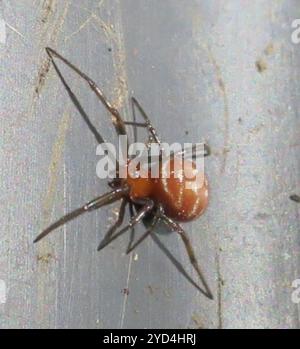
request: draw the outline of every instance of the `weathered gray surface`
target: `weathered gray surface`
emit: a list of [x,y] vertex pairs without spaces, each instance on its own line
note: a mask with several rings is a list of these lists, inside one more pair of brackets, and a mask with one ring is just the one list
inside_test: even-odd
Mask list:
[[[1,134],[0,141],[1,179],[0,278],[7,284],[7,303],[0,305],[0,327],[42,328],[144,328],[235,327],[299,328],[299,307],[291,302],[292,280],[300,278],[299,257],[299,204],[289,200],[289,194],[300,192],[299,139],[300,133],[299,108],[299,75],[300,47],[291,43],[291,21],[300,16],[300,9],[297,0],[275,1],[195,1],[147,0],[99,1],[4,1],[0,1],[0,18],[5,20],[7,33],[6,44],[0,44],[0,101]],[[110,208],[80,218],[36,245],[31,243],[36,234],[57,217],[107,189],[105,181],[98,180],[95,172],[96,158],[96,142],[69,100],[53,70],[49,68],[44,49],[45,45],[56,48],[99,82],[115,105],[129,118],[128,97],[134,95],[139,99],[166,141],[208,141],[214,153],[205,163],[211,186],[211,201],[208,211],[201,219],[186,225],[208,280],[215,294],[215,301],[208,301],[184,280],[150,239],[137,250],[138,260],[124,255],[126,239],[120,239],[100,253],[96,252],[97,243],[115,216]],[[91,118],[107,139],[112,137],[107,114],[81,81],[64,69],[66,76],[83,102]],[[176,254],[184,259],[184,252],[176,237],[171,235],[165,239]],[[266,70],[258,72],[256,65],[257,60]],[[127,298],[121,291],[127,287],[130,293]]]

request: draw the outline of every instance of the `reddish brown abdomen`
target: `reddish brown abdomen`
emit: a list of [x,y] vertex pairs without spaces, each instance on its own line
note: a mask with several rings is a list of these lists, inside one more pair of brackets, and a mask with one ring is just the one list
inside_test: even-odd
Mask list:
[[[163,178],[164,166],[162,170],[162,178],[159,178],[155,183],[155,188],[152,194],[156,201],[162,203],[166,214],[170,217],[178,221],[189,221],[201,215],[204,211],[208,204],[208,182],[204,175],[196,171],[196,167],[194,162],[190,160],[186,160],[185,169],[185,174],[183,169],[178,170],[174,169],[174,161],[170,160],[170,174],[169,178]],[[193,172],[194,176],[188,176]],[[168,164],[164,164],[165,167]]]

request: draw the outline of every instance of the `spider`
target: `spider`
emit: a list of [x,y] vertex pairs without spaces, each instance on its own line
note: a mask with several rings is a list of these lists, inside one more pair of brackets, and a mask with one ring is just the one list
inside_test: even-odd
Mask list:
[[[175,178],[173,166],[175,158],[169,157],[171,173],[168,179],[163,179],[160,172],[159,178],[153,179],[137,177],[138,178],[128,177],[125,180],[117,177],[108,183],[112,190],[107,193],[96,198],[59,219],[44,230],[35,238],[34,243],[38,242],[52,231],[82,214],[95,210],[120,200],[120,206],[118,218],[114,224],[107,232],[98,247],[99,251],[123,234],[131,229],[131,235],[126,254],[130,253],[143,241],[150,235],[154,241],[168,257],[183,276],[203,294],[210,299],[214,299],[212,293],[201,271],[191,243],[186,233],[178,222],[184,222],[192,220],[200,216],[204,211],[208,203],[208,185],[206,177],[201,185],[190,188],[186,188],[185,184],[187,179],[183,173]],[[160,140],[145,111],[134,97],[131,98],[134,121],[124,121],[117,109],[112,106],[96,83],[68,60],[51,48],[47,47],[46,51],[58,76],[62,82],[75,106],[85,120],[99,142],[105,142],[92,125],[78,100],[65,80],[56,63],[56,59],[60,60],[85,81],[110,113],[112,117],[112,122],[118,135],[127,135],[126,126],[135,126],[135,132],[138,127],[147,129],[152,142],[161,144]],[[161,221],[173,232],[177,233],[182,240],[190,261],[198,276],[204,288],[200,286],[185,270],[182,265],[165,246],[154,232],[157,225]],[[147,231],[134,243],[134,228],[139,222],[144,222]],[[131,220],[123,228],[119,229],[123,223],[125,211],[128,204]],[[136,122],[135,113],[136,108],[140,113],[144,121],[144,123]],[[194,159],[187,164],[191,169],[195,169]],[[209,155],[209,149],[206,145],[206,151],[205,155]],[[132,160],[128,159],[128,164]],[[196,175],[195,180],[198,180]]]

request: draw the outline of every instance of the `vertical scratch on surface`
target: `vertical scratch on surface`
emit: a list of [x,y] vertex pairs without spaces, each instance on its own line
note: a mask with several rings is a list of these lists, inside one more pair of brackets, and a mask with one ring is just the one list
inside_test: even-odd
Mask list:
[[[90,14],[93,20],[92,24],[100,28],[103,33],[104,33],[109,44],[113,46],[112,57],[114,72],[116,79],[114,83],[113,92],[114,99],[112,103],[115,108],[119,110],[124,108],[124,106],[128,100],[129,95],[127,81],[128,79],[126,65],[126,53],[124,43],[121,9],[121,5],[118,0],[116,11],[114,14],[113,23],[115,24],[106,23],[98,16],[93,12],[87,10]],[[121,311],[120,324],[120,328],[123,328],[125,318],[128,296],[125,292]],[[126,289],[129,289],[130,278],[131,274],[133,256],[131,253],[129,261],[127,274]],[[98,4],[101,6],[103,1]],[[124,118],[126,119],[126,114]]]
[[[113,91],[116,98],[113,104],[117,109],[121,109],[129,98],[128,87],[127,82],[128,80],[126,64],[126,53],[124,44],[123,27],[122,22],[121,5],[119,0],[118,3],[117,20],[114,22],[117,23],[116,27],[110,26],[111,30],[114,30],[116,34],[116,45],[113,56],[113,64],[115,72],[117,79],[116,86]],[[128,294],[124,294],[124,299],[121,312],[120,324],[120,328],[123,328],[127,306]],[[133,256],[131,253],[129,259],[126,287],[128,290],[129,288],[130,279],[132,267]]]
[[223,117],[224,115],[223,148],[223,160],[220,171],[222,175],[226,169],[227,158],[229,138],[229,106],[227,90],[222,73],[221,68],[216,59],[209,45],[201,40],[199,40],[199,29],[203,24],[203,19],[197,10],[192,18],[192,26],[195,31],[194,36],[195,36],[195,40],[199,46],[206,52],[208,59],[214,68],[219,89],[222,96],[224,108]]
[[116,78],[115,86],[112,88],[115,99],[112,104],[113,104],[115,108],[120,109],[123,107],[128,100],[129,94],[127,80],[128,82],[127,69],[126,56],[126,52],[124,42],[123,27],[122,23],[121,6],[120,2],[118,0],[118,7],[116,13],[116,19],[114,20],[114,24],[106,23],[99,17],[92,13],[92,15],[95,21],[94,22],[103,30],[105,34],[107,39],[110,43],[114,47],[112,56],[113,66]]
[[[115,29],[116,33],[116,41],[117,39],[116,49],[113,55],[113,64],[117,78],[116,86],[113,91],[116,96],[116,100],[114,100],[113,104],[116,108],[120,110],[122,108],[125,113],[124,106],[129,98],[129,94],[127,81],[128,81],[127,71],[126,52],[124,42],[124,37],[122,20],[121,7],[120,1],[118,1],[118,18],[117,25]],[[124,295],[124,300],[121,315],[121,323],[120,327],[123,328],[126,310],[128,295]],[[132,266],[133,255],[131,253],[128,266],[128,272],[126,288],[129,289],[129,285]],[[126,114],[125,117],[126,120]]]
[[[215,71],[216,77],[218,84],[219,89],[221,93],[223,99],[224,111],[223,113],[224,117],[224,128],[223,137],[224,141],[223,156],[223,162],[221,166],[220,172],[224,173],[226,169],[227,155],[228,148],[229,142],[229,106],[226,86],[223,79],[221,69],[216,60],[209,46],[203,42],[199,42],[199,46],[206,52],[208,59],[211,63]],[[223,328],[223,282],[221,273],[220,258],[220,254],[221,250],[219,246],[220,244],[218,240],[217,236],[215,236],[215,246],[216,250],[215,261],[217,272],[217,314],[218,328]]]
[[[51,213],[54,202],[59,172],[67,131],[69,127],[70,116],[68,111],[65,111],[59,125],[56,140],[53,146],[51,159],[49,167],[49,183],[43,206],[43,226],[49,225],[50,221]],[[38,263],[37,268],[38,279],[37,294],[37,313],[38,323],[42,326],[46,324],[50,315],[49,308],[52,302],[48,287],[52,282],[50,270],[51,264]],[[39,256],[44,256],[48,254],[52,254],[52,247],[48,241],[49,240],[42,240],[37,247],[37,252]]]
[[218,318],[218,328],[221,329],[223,328],[223,320],[222,301],[222,281],[220,265],[220,252],[221,251],[217,250],[216,257],[217,276],[217,295],[218,299],[217,300],[218,304],[217,308]]
[[[45,28],[45,32],[42,32],[42,36],[39,43],[40,50],[43,54],[42,58],[38,58],[38,74],[33,85],[34,87],[33,93],[27,115],[28,118],[31,118],[35,111],[39,95],[44,85],[46,80],[46,76],[49,70],[50,64],[49,58],[44,58],[44,48],[49,45],[55,44],[58,40],[59,34],[66,18],[70,5],[70,0],[66,2],[66,3],[61,15],[57,20],[50,23],[50,19],[54,12],[54,6],[56,6],[56,1],[51,1],[50,10],[48,7],[48,13],[45,21],[42,16],[42,21]],[[49,34],[49,38],[44,36]],[[48,22],[51,24],[48,26]]]
[[223,78],[222,75],[221,69],[216,60],[209,46],[204,46],[205,49],[208,53],[209,60],[210,60],[215,70],[216,76],[218,83],[219,88],[223,99],[224,109],[224,141],[223,158],[223,162],[221,166],[221,173],[224,173],[226,168],[227,157],[229,140],[229,107],[227,91],[225,83]]
[[[90,12],[94,22],[104,33],[108,42],[114,47],[112,56],[114,72],[117,81],[114,83],[113,92],[114,99],[112,103],[115,108],[119,110],[123,108],[129,98],[129,95],[127,81],[126,54],[124,43],[121,9],[121,4],[118,2],[116,17],[114,21],[115,25],[106,23],[99,17],[92,12]],[[127,306],[128,294],[125,292],[121,311],[120,324],[120,328],[123,328]],[[129,289],[130,278],[131,274],[133,256],[130,253],[127,276],[126,289]],[[126,114],[124,118],[126,119]]]
[[48,18],[52,15],[56,8],[57,2],[57,0],[44,0],[42,4],[42,12],[41,21],[42,23],[46,23],[48,22]]
[[65,139],[70,122],[70,115],[68,111],[64,111],[62,118],[58,127],[58,130],[55,142],[52,148],[52,154],[50,163],[49,168],[49,173],[50,177],[49,182],[47,193],[44,202],[43,208],[44,217],[48,217],[46,219],[50,216],[56,190],[57,183],[58,179],[58,170],[60,166],[65,143]]
[[[90,23],[96,28],[101,28],[101,34],[104,33],[108,42],[112,45],[114,45],[113,55],[112,56],[113,66],[117,79],[114,87],[113,88],[113,93],[116,97],[112,104],[113,104],[115,108],[120,109],[123,107],[129,96],[127,81],[126,56],[126,52],[124,44],[124,39],[122,22],[121,9],[121,5],[118,0],[118,4],[116,14],[116,19],[114,20],[114,24],[106,22],[92,11],[85,8],[81,8],[85,11],[91,15],[83,22],[79,28],[68,37],[65,39],[68,40],[79,32]],[[102,5],[104,1],[100,1],[97,7],[99,9]]]
[[48,74],[50,67],[50,58],[47,58],[47,59],[43,61],[40,67],[38,74],[37,81],[36,85],[35,90],[36,97],[38,97],[45,83],[47,74]]
[[129,96],[127,80],[128,80],[126,65],[126,53],[124,43],[123,30],[120,24],[120,28],[116,28],[117,30],[117,39],[118,45],[116,53],[113,56],[113,63],[115,71],[117,76],[117,80],[116,85],[114,89],[114,94],[116,94],[116,99],[113,103],[117,109],[121,109],[128,100]]
[[[63,273],[63,284],[62,288],[64,293],[67,289],[66,285],[67,265],[67,229],[66,225],[63,225]],[[67,198],[67,184],[66,186],[67,180],[67,176],[66,165],[64,161],[63,168],[63,199],[65,210],[64,214],[68,213],[67,212],[67,206],[66,202]],[[64,299],[65,298],[65,294],[63,294]]]
[[[122,329],[124,325],[124,323],[126,311],[128,297],[128,293],[124,293],[124,297],[121,314],[120,323],[120,328]],[[127,278],[126,285],[126,289],[129,289],[130,277],[131,276],[132,262],[133,259],[132,254],[130,254],[128,268]]]
[[[63,228],[63,270],[66,271],[67,250],[66,238],[67,240],[66,234],[67,230],[66,229],[66,225],[64,225]],[[66,177],[67,179],[66,166],[64,162],[63,169],[63,188],[64,202],[66,202],[67,195]],[[66,289],[65,287],[65,283],[64,285],[64,289]],[[65,282],[65,277],[64,279],[64,284]],[[66,214],[66,212],[63,213]],[[66,208],[66,205],[65,206]]]
[[48,40],[52,43],[56,43],[57,40],[59,36],[59,34],[67,16],[70,6],[71,2],[70,0],[66,2],[65,6],[61,15],[56,23],[54,23],[52,32],[50,35],[50,40]]
[[[43,226],[49,225],[50,221],[51,211],[53,206],[58,178],[58,172],[63,152],[66,134],[69,126],[70,117],[68,111],[65,111],[58,127],[57,137],[52,149],[52,155],[49,167],[49,174],[50,178],[47,193],[44,200],[43,211]],[[37,317],[40,327],[49,326],[51,319],[50,307],[55,301],[53,292],[51,292],[51,288],[55,280],[53,273],[51,273],[51,265],[45,266],[44,267],[40,262],[37,267]],[[41,58],[43,59],[39,59],[39,74],[34,85],[33,95],[28,116],[31,117],[34,113],[37,104],[38,98],[45,81],[48,70],[48,59]],[[50,43],[54,43],[57,41],[59,34],[67,15],[70,4],[70,1],[67,1],[62,12],[57,21],[52,22],[52,32],[49,27],[43,35],[47,35],[50,31],[49,40]],[[44,240],[37,246],[39,255],[43,255],[50,252],[52,249],[48,241]],[[43,51],[48,42],[47,38],[42,37],[39,44],[39,45]],[[50,16],[54,13],[53,8],[48,8],[49,14],[45,20],[50,21]],[[41,76],[40,72],[44,72],[47,73]],[[56,2],[51,2],[53,7]],[[46,67],[46,70],[42,70],[42,67]]]

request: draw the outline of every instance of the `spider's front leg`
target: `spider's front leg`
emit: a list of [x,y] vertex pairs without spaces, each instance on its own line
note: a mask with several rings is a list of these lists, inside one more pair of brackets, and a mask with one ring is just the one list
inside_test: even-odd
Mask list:
[[40,234],[35,238],[34,243],[38,242],[40,240],[57,228],[76,218],[78,216],[91,211],[112,203],[122,198],[128,194],[128,187],[121,187],[123,188],[118,188],[110,192],[98,197],[95,199],[87,203],[83,206],[69,213],[58,220],[47,228]]

